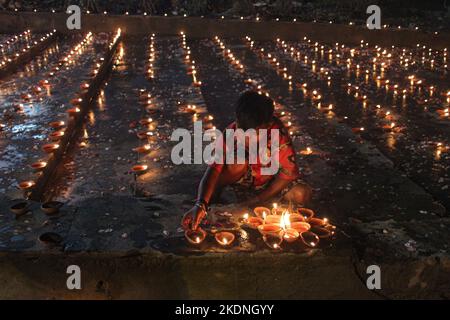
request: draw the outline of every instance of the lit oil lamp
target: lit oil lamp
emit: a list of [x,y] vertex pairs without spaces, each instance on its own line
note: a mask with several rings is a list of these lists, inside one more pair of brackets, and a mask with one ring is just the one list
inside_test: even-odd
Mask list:
[[142,131],[137,133],[137,137],[140,139],[145,139],[150,138],[155,134],[151,131]]
[[319,243],[320,239],[319,238],[315,233],[308,231],[307,231],[300,234],[300,238],[305,245],[311,248],[316,248]]
[[43,161],[38,161],[32,164],[31,165],[32,168],[36,170],[39,170],[45,168],[47,164],[47,162]]
[[313,154],[313,150],[309,147],[308,147],[305,149],[300,151],[300,154],[305,155],[309,155]]
[[298,213],[291,213],[289,218],[291,223],[294,222],[304,222],[305,220],[304,216]]
[[22,94],[21,98],[26,101],[30,101],[32,98],[31,94]]
[[138,122],[142,125],[148,125],[152,123],[153,121],[153,119],[151,118],[145,118],[143,119],[142,119]]
[[81,109],[78,107],[73,107],[75,108],[71,108],[67,110],[67,113],[72,116],[77,115],[79,112],[80,114]]
[[134,151],[141,154],[145,154],[150,152],[151,150],[151,146],[147,144],[146,145],[135,148],[132,150]]
[[73,98],[75,99],[71,99],[70,102],[72,105],[76,106],[78,105],[83,101],[82,98]]
[[271,212],[272,211],[268,208],[264,207],[256,207],[254,210],[255,215],[258,217],[263,219],[264,220]]
[[58,149],[59,148],[59,144],[53,143],[49,144],[47,144],[43,145],[42,150],[47,153],[51,153]]
[[148,168],[148,166],[146,165],[136,165],[132,167],[132,172],[137,173],[141,173],[145,172]]
[[268,235],[277,235],[279,236],[283,231],[280,224],[264,224],[259,226],[258,225],[258,230],[263,236]]
[[19,184],[19,188],[22,190],[27,190],[31,188],[35,185],[35,182],[33,181],[25,181],[20,183]]
[[284,241],[291,243],[295,241],[299,238],[300,234],[297,230],[292,228],[287,228],[289,229],[284,230],[283,237]]
[[281,249],[281,244],[283,241],[283,237],[280,235],[276,235],[268,234],[263,236],[263,240],[264,242],[269,248],[277,250]]
[[51,140],[56,141],[60,140],[64,135],[65,134],[64,130],[60,130],[53,132],[49,135],[51,139]]
[[220,245],[225,247],[229,246],[233,243],[235,239],[235,235],[233,233],[225,231],[221,231],[223,232],[217,232],[215,235],[215,239]]
[[194,231],[192,230],[186,230],[185,233],[185,237],[188,241],[190,243],[194,245],[199,245],[204,241],[206,237],[206,233],[203,229],[199,228],[198,229]]
[[52,122],[48,125],[52,128],[57,129],[62,127],[66,124],[65,123],[64,121],[54,121],[56,122]]
[[248,227],[252,229],[257,229],[260,225],[264,224],[264,220],[262,218],[258,217],[249,217],[246,219],[244,219],[243,224]]
[[292,222],[291,224],[291,228],[294,229],[301,234],[302,233],[307,231],[310,230],[311,227],[309,223],[303,222]]
[[326,218],[322,219],[313,217],[307,220],[308,222],[311,226],[324,226],[328,224],[328,219]]
[[315,214],[313,210],[305,208],[298,208],[297,211],[299,214],[303,216],[306,221],[310,221],[308,220],[315,216]]
[[264,221],[267,224],[280,224],[281,222],[281,215],[267,215]]

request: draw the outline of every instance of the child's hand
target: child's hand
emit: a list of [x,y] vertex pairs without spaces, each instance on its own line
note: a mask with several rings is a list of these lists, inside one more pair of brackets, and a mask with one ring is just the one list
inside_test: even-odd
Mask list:
[[184,215],[181,223],[183,228],[187,231],[187,229],[196,230],[203,219],[206,215],[206,212],[203,207],[195,206],[191,209]]

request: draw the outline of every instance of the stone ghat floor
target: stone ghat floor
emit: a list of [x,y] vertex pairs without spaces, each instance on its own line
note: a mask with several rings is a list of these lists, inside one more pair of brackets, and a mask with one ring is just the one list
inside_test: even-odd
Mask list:
[[[149,81],[145,76],[149,39],[127,39],[123,45],[124,53],[86,127],[88,146],[69,155],[51,193],[53,197],[66,203],[60,213],[53,217],[46,216],[39,208],[40,204],[34,202],[29,213],[17,219],[8,210],[15,200],[5,194],[0,201],[0,264],[7,275],[22,279],[34,270],[17,257],[17,252],[28,261],[34,261],[35,270],[58,270],[69,260],[86,262],[93,274],[89,281],[95,287],[102,278],[100,269],[108,273],[110,288],[100,292],[87,291],[85,296],[96,298],[143,297],[342,298],[394,298],[417,297],[449,298],[449,234],[450,220],[445,206],[437,200],[424,183],[429,180],[413,180],[400,169],[403,161],[414,161],[399,157],[392,157],[372,140],[354,133],[351,126],[340,118],[325,115],[300,93],[291,91],[285,81],[240,41],[231,42],[230,48],[237,53],[245,67],[245,74],[232,68],[210,40],[186,40],[197,67],[201,88],[194,87],[183,58],[181,38],[155,38],[154,80]],[[208,243],[200,250],[187,245],[179,226],[181,215],[192,206],[197,183],[205,167],[201,165],[174,166],[169,159],[173,144],[168,138],[173,127],[192,128],[192,115],[183,111],[181,106],[190,103],[196,104],[203,115],[213,115],[215,126],[222,128],[233,120],[233,104],[241,91],[249,87],[242,80],[249,78],[256,79],[283,107],[301,134],[293,140],[298,151],[311,145],[315,154],[299,157],[298,161],[306,180],[315,190],[310,207],[337,226],[336,239],[320,244],[318,249],[274,252],[257,241],[239,240],[234,247],[224,250]],[[150,115],[156,122],[157,141],[152,141],[152,153],[139,159],[132,149],[140,145],[134,123],[147,115],[139,104],[139,88],[151,93],[158,110]],[[379,264],[383,271],[383,290],[379,295],[370,293],[363,287],[366,267],[371,264]],[[50,248],[37,241],[39,235],[50,230],[64,237],[61,246]],[[242,213],[243,208],[235,206],[238,197],[230,192],[222,204],[212,210]],[[130,279],[112,274],[111,268],[123,269],[136,275],[132,281],[138,288],[135,294],[123,288]],[[284,274],[292,268],[296,277],[303,278],[305,272],[311,278],[301,287],[287,290],[291,281]],[[135,163],[146,163],[149,167],[149,172],[137,177],[129,173]],[[199,280],[206,272],[210,277],[211,284],[228,286],[226,290],[204,289],[207,280]],[[273,277],[274,271],[280,279],[275,290],[268,290],[267,278]],[[150,291],[144,285],[167,285],[167,291]],[[252,279],[259,283],[256,289],[242,289]],[[385,133],[369,127],[369,133],[384,139]],[[348,100],[336,94],[335,109]],[[448,156],[444,153],[437,163],[448,167]],[[31,296],[41,296],[28,286],[22,291]],[[255,268],[260,271],[260,276],[249,277],[248,273]],[[330,290],[329,285],[337,281],[343,288]],[[448,172],[443,170],[443,180],[448,179]],[[33,284],[39,287],[44,277]],[[9,288],[12,296],[19,291]],[[74,297],[61,292],[62,297]],[[164,267],[171,271],[165,274]]]

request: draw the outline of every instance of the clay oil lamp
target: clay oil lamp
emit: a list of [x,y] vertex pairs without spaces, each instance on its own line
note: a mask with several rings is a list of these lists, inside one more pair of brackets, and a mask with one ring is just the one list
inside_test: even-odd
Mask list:
[[264,224],[264,220],[262,218],[258,217],[249,217],[248,219],[244,220],[243,224],[251,229],[257,229],[260,225]]
[[277,203],[273,203],[273,207],[271,211],[272,215],[282,215],[285,211],[285,209],[284,209],[280,207],[279,208]]
[[320,240],[318,236],[314,233],[309,231],[307,231],[300,234],[300,238],[305,245],[311,248],[315,248],[319,243]]
[[53,143],[49,144],[47,144],[43,145],[42,150],[47,153],[51,153],[55,151],[55,150],[59,148],[59,144]]
[[280,215],[269,215],[264,219],[264,223],[269,224],[280,224],[282,219]]
[[305,208],[298,208],[297,210],[298,214],[302,215],[304,217],[305,221],[307,221],[313,217],[314,217],[315,214],[313,210]]
[[51,128],[56,129],[63,127],[65,124],[65,122],[63,121],[53,121],[55,122],[51,122],[49,125]]
[[42,88],[39,86],[34,86],[32,89],[33,93],[38,95],[39,94],[42,92]]
[[269,248],[277,250],[281,249],[281,243],[283,242],[283,238],[280,234],[278,235],[267,234],[262,237],[264,242]]
[[310,231],[316,234],[320,239],[324,239],[329,238],[334,234],[334,231],[325,227],[315,226],[311,228]]
[[280,224],[263,224],[257,227],[257,228],[260,233],[264,236],[265,235],[280,235],[282,232],[283,231]]
[[64,130],[60,130],[53,132],[48,136],[52,139],[50,140],[56,141],[60,140],[64,135],[65,134]]
[[32,168],[36,170],[40,170],[46,167],[47,166],[47,162],[43,161],[38,161],[32,164],[31,165]]
[[42,79],[44,80],[40,80],[39,83],[39,85],[45,87],[49,86],[50,84],[48,80]]
[[145,154],[150,152],[151,150],[151,146],[147,144],[146,145],[135,148],[132,150],[134,151],[141,154]]
[[87,91],[85,90],[89,89],[90,85],[87,83],[83,83],[80,85],[80,89],[83,91]]
[[22,190],[27,190],[35,186],[35,182],[33,181],[24,181],[20,183],[19,184],[19,188]]
[[284,240],[290,243],[296,241],[298,238],[300,234],[297,230],[292,228],[291,223],[290,217],[290,213],[286,210],[282,215],[280,220],[281,226],[283,230],[283,236]]
[[311,226],[311,225],[305,222],[292,222],[291,224],[291,228],[296,230],[297,231],[301,234],[302,233],[310,230]]
[[14,204],[10,207],[10,211],[16,215],[16,216],[20,216],[28,212],[29,210],[29,203],[25,201],[21,201],[19,202]]
[[300,151],[300,154],[303,155],[309,155],[313,154],[313,150],[309,147],[308,147],[305,149]]
[[322,219],[313,217],[313,218],[308,219],[308,223],[312,226],[317,226],[321,227],[322,226],[326,226],[328,223],[328,219],[326,218]]
[[294,213],[290,214],[290,221],[291,223],[296,222],[304,222],[305,220],[305,219],[302,214],[297,213]]
[[80,105],[83,100],[82,98],[73,98],[75,99],[71,99],[70,102],[73,106],[75,106]]
[[256,207],[254,210],[255,215],[260,218],[264,220],[267,216],[271,214],[271,212],[269,208],[263,207]]
[[139,123],[142,125],[150,125],[153,121],[153,119],[151,118],[144,118],[140,120],[139,119]]
[[205,239],[207,234],[205,233],[207,232],[200,228],[198,228],[198,229],[194,231],[192,230],[186,230],[185,233],[185,237],[190,244],[196,245],[200,245]]
[[283,237],[284,241],[291,243],[295,241],[299,238],[300,234],[298,231],[292,228],[291,228],[284,230]]
[[194,84],[195,87],[201,87],[202,83],[201,81],[195,81]]
[[80,114],[81,109],[78,107],[73,107],[75,108],[71,108],[67,110],[67,113],[72,116],[74,116],[78,114],[79,112]]
[[355,133],[360,133],[365,131],[365,128],[363,127],[354,127],[356,128],[352,128],[352,131]]
[[224,247],[230,246],[233,243],[235,239],[235,235],[233,233],[225,231],[220,231],[222,232],[217,232],[215,235],[215,239],[217,243]]
[[30,101],[32,98],[31,94],[22,94],[21,98],[25,101]]
[[41,206],[41,210],[48,215],[53,215],[59,212],[60,209],[63,205],[63,203],[58,201],[47,201],[49,202],[44,202]]
[[63,238],[59,234],[52,232],[48,232],[41,234],[38,239],[39,241],[45,245],[50,246],[54,246],[58,245],[62,242]]
[[132,167],[132,172],[137,174],[142,173],[146,171],[147,171],[148,167],[147,165],[136,165]]
[[153,132],[149,131],[142,131],[137,133],[137,137],[140,139],[147,139],[153,136],[154,135]]

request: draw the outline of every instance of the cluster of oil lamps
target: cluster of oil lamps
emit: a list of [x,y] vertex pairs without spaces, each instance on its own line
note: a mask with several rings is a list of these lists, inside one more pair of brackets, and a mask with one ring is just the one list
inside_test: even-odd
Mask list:
[[[49,143],[45,143],[41,148],[48,156],[47,160],[41,160],[31,164],[31,167],[40,175],[50,160],[53,156],[54,152],[60,148],[60,140],[64,137],[68,122],[72,121],[81,111],[81,106],[83,102],[83,98],[81,98],[87,91],[89,87],[89,83],[83,82],[80,86],[80,95],[70,101],[73,107],[68,109],[67,111],[69,118],[67,122],[61,120],[50,122],[49,127],[53,130],[49,135],[49,139],[53,142]],[[73,58],[76,52],[80,53],[81,48],[90,42],[92,34],[90,32],[70,53],[67,59],[62,60],[66,62]],[[19,188],[25,191],[27,191],[35,186],[36,182],[32,180],[19,182]],[[100,58],[98,62],[96,62],[94,67],[95,73],[91,73],[91,75],[96,75],[104,59],[105,58]],[[114,38],[116,42],[118,38],[117,34],[121,35],[119,30]],[[86,145],[83,141],[79,146],[84,146]],[[84,133],[84,139],[87,135],[86,129]]]
[[[155,110],[155,106],[153,102],[151,93],[144,89],[139,89],[139,101],[144,109],[144,116],[139,120],[139,124],[142,128],[137,133],[138,139],[143,143],[138,147],[134,148],[133,151],[137,153],[137,160],[138,164],[134,165],[131,170],[136,176],[147,172],[148,166],[145,162],[145,157],[152,151],[152,147],[151,143],[157,136],[155,121],[150,116]],[[154,64],[156,58],[155,41],[155,34],[150,35],[150,43],[148,49],[149,55],[146,66],[146,74],[149,80],[155,79]]]
[[[393,55],[375,45],[376,58],[372,59],[374,74],[370,81],[375,84],[377,89],[385,89],[387,93],[391,91],[394,99],[401,94],[402,100],[402,105],[405,106],[406,98],[410,97],[417,102],[420,99],[427,103],[429,98],[433,97],[437,91],[436,86],[423,87],[423,80],[417,78],[416,75],[408,75],[409,87],[401,88],[400,84],[394,84],[388,79],[384,79],[384,74],[389,65],[394,65],[388,61]],[[378,115],[384,119],[386,124],[382,125],[383,129],[393,132],[398,132],[402,130],[396,123],[390,120],[398,118],[392,111],[382,109],[380,105],[376,105]],[[449,119],[449,115],[450,91],[441,91],[440,96],[446,98],[443,109],[435,111],[441,119]],[[360,92],[360,87],[348,84],[347,94],[363,101],[364,108],[368,102],[368,97]],[[348,78],[352,74],[358,78],[360,68],[359,64],[352,68],[350,57],[347,61],[347,67],[351,73],[346,75]],[[336,44],[337,57],[342,54],[345,47],[341,45],[340,47]],[[442,49],[443,57],[443,62],[446,63],[447,55],[447,49]],[[365,83],[369,82],[369,67],[365,73]],[[381,62],[378,66],[374,63],[377,61],[382,61],[383,56],[389,59],[385,62]],[[349,50],[352,59],[357,55],[354,49]],[[422,99],[423,93],[428,93],[428,96]],[[291,47],[291,51],[297,54],[295,48]],[[286,45],[281,41],[286,53]],[[376,72],[379,68],[381,74],[377,75]],[[418,92],[418,96],[414,96],[414,92]],[[339,65],[339,59],[334,62]],[[447,65],[445,63],[444,69],[446,71]],[[313,46],[317,48],[317,42]],[[427,107],[423,109],[427,112]],[[404,55],[405,49],[402,50]],[[423,49],[427,48],[423,45]]]
[[184,62],[187,66],[188,70],[188,75],[189,73],[192,77],[192,82],[195,87],[201,87],[202,83],[202,82],[197,79],[197,72],[194,60],[191,60],[191,53],[190,48],[187,44],[186,39],[186,35],[183,31],[181,32],[180,32],[182,48],[184,52]]
[[[0,69],[4,68],[5,67],[10,63],[12,63],[22,55],[26,53],[32,49],[34,47],[31,45],[27,44],[26,47],[21,49],[20,52],[15,52],[8,56],[3,56],[2,61],[0,61]],[[33,41],[32,45],[37,45],[38,43],[43,42],[52,36],[53,36],[56,31],[57,30],[53,30],[53,31],[46,34],[41,37],[40,39]]]
[[[264,207],[255,207],[252,214],[246,213],[239,219],[240,227],[249,230],[258,231],[264,242],[269,248],[277,250],[282,248],[282,242],[290,244],[300,242],[310,248],[316,248],[321,239],[328,239],[334,236],[336,227],[329,222],[327,218],[317,218],[313,210],[305,208],[297,208],[295,211],[292,207],[284,208],[275,203],[272,209]],[[207,238],[207,232],[200,227],[196,230],[187,230],[184,235],[188,242],[194,245],[199,245]],[[214,233],[215,241],[222,247],[230,247],[233,243],[235,239],[234,233],[226,230],[219,230]]]

